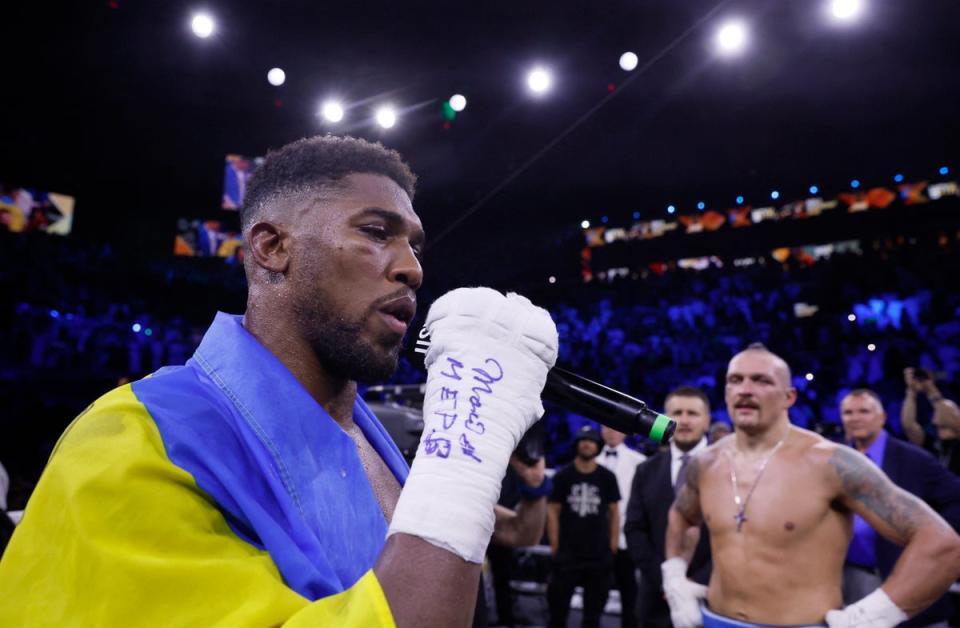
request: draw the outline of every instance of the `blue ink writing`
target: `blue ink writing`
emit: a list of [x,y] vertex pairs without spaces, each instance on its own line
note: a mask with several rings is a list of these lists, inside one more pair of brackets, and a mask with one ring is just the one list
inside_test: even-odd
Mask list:
[[451,372],[441,371],[441,375],[457,381],[460,381],[462,378],[457,371],[458,368],[463,368],[465,364],[451,357],[447,357],[447,361],[448,361]]
[[479,463],[482,463],[482,460],[477,456],[475,452],[475,448],[469,440],[467,439],[466,434],[461,434],[459,441],[460,446],[462,451],[464,455],[471,458]]
[[444,459],[448,458],[451,450],[451,444],[449,439],[441,437],[433,437],[437,430],[433,430],[426,438],[424,442],[425,453],[428,455],[435,455]]

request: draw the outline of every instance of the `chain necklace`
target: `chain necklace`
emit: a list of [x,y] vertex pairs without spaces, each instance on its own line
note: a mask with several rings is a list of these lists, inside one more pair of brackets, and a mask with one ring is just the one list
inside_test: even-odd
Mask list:
[[739,494],[737,478],[733,456],[728,449],[725,452],[729,458],[730,466],[730,474],[733,491],[734,501],[738,511],[733,517],[737,524],[737,532],[741,532],[743,524],[748,520],[745,514],[745,509],[757,486],[769,462],[783,444],[789,434],[789,427],[788,432],[776,444],[770,452],[764,459],[761,464],[757,475],[747,494],[746,498],[742,500]]

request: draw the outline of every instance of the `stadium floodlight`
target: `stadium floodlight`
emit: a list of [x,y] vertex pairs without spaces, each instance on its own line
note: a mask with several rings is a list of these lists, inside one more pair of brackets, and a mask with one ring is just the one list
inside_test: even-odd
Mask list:
[[581,223],[581,227],[584,229],[588,229],[589,228],[591,223],[587,220],[583,220]]
[[206,13],[197,13],[192,17],[191,24],[191,29],[196,36],[202,39],[210,37],[213,33],[215,29],[215,23],[212,17]]
[[467,105],[467,100],[465,96],[458,93],[450,97],[449,102],[448,100],[451,109],[456,112],[460,112],[464,110]]
[[267,79],[270,84],[274,86],[280,86],[284,84],[285,80],[285,72],[280,68],[277,67],[270,69],[267,75]]
[[555,284],[556,282],[556,277],[554,276],[549,276],[548,281],[551,284]]
[[622,69],[626,71],[633,71],[638,65],[638,56],[634,52],[628,51],[620,55],[619,64]]
[[344,116],[344,109],[338,102],[332,101],[328,101],[322,105],[321,114],[326,121],[334,123],[340,122]]
[[857,316],[855,314],[851,313],[852,314],[849,314],[847,318],[849,322],[854,322],[857,320]]
[[863,13],[863,4],[861,0],[832,0],[830,3],[830,13],[834,20],[838,22],[850,22],[855,20]]
[[717,31],[716,38],[716,43],[718,51],[725,56],[734,56],[740,53],[745,49],[747,42],[747,29],[746,25],[742,20],[736,19],[732,19],[722,24]]
[[871,343],[867,345],[867,347],[868,351],[873,352],[877,349],[877,346],[875,344]]
[[527,84],[529,89],[536,94],[541,95],[549,91],[553,81],[551,73],[546,69],[542,67],[536,67],[529,72],[527,76]]
[[379,126],[385,129],[389,129],[395,126],[397,119],[397,115],[394,109],[390,106],[383,106],[376,111],[375,118]]

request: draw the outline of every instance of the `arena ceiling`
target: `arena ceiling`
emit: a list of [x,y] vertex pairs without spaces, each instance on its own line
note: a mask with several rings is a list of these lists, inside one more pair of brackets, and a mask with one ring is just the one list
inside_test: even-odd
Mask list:
[[[378,139],[404,153],[422,179],[417,205],[431,234],[444,234],[446,256],[469,246],[522,249],[533,233],[560,242],[576,236],[581,218],[662,214],[668,202],[689,210],[701,198],[711,205],[731,204],[737,194],[755,202],[773,189],[800,196],[812,182],[827,190],[842,187],[852,178],[886,184],[896,172],[923,179],[945,163],[957,168],[960,4],[949,0],[866,0],[863,20],[843,27],[830,23],[820,0],[650,2],[641,0],[437,2],[318,1],[212,2],[104,0],[66,5],[26,2],[5,8],[4,105],[0,123],[0,180],[74,194],[78,199],[77,236],[113,238],[161,250],[177,216],[199,216],[218,207],[224,154],[254,155],[304,135],[334,131]],[[736,15],[750,23],[750,46],[740,58],[720,60],[709,46],[719,21]],[[522,83],[525,71],[538,61],[553,68],[557,85],[547,97],[532,99]],[[319,102],[334,94],[349,104],[350,123],[326,127],[316,115]],[[387,100],[406,110],[395,128],[384,132],[363,119],[374,105]],[[201,41],[189,32],[190,13],[202,7],[216,16],[216,36]],[[468,95],[468,107],[444,130],[440,104],[456,91]],[[625,49],[637,53],[641,67],[628,74],[616,62]],[[275,65],[284,68],[288,81],[279,88],[267,84],[266,72]]]

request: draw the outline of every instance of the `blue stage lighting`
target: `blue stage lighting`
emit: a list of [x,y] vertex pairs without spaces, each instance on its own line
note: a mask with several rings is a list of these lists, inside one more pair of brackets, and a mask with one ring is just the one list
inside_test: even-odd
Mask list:
[[702,211],[703,210],[705,209],[705,202],[701,201],[697,203],[697,208]]
[[820,191],[819,190],[818,186],[812,184],[809,188],[809,193],[812,194],[816,194]]
[[852,179],[850,183],[850,187],[854,189],[856,189],[860,187],[860,181],[857,179]]
[[744,203],[744,198],[742,195],[738,195],[736,198],[736,202],[738,205]]
[[640,213],[639,211],[635,211],[632,215],[635,220],[640,218]]
[[939,174],[944,176],[948,174],[949,174],[949,168],[946,166],[941,166],[939,170]]
[[776,200],[780,197],[780,195],[779,191],[775,190],[771,192],[771,199]]
[[894,177],[894,181],[897,183],[899,183],[903,181],[904,177],[902,174],[896,174]]
[[676,209],[674,205],[670,205],[667,207],[667,211],[670,215],[671,214],[675,213]]
[[142,328],[141,324],[137,323],[134,323],[131,328],[133,332],[138,333],[140,332]]

